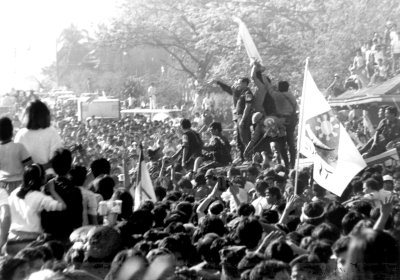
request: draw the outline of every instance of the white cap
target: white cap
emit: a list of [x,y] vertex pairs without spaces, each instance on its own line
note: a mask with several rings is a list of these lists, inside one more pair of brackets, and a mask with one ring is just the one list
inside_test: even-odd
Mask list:
[[393,177],[389,175],[384,175],[383,177],[383,181],[393,181]]

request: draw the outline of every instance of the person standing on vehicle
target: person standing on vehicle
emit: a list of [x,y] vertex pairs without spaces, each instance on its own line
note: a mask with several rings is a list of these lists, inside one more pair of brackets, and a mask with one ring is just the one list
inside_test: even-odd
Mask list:
[[173,159],[180,158],[182,168],[189,170],[193,169],[194,163],[197,157],[201,156],[201,152],[203,147],[203,142],[199,134],[191,129],[191,124],[190,120],[186,119],[182,119],[180,124],[182,131],[182,148],[176,153],[172,157]]

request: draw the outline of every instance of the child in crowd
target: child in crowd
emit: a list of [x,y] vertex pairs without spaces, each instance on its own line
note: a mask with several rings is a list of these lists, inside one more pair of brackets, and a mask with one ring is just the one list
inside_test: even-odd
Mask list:
[[13,128],[12,121],[7,117],[2,117],[0,120],[0,187],[6,189],[9,194],[21,184],[24,170],[24,166],[26,166],[32,163],[31,158],[23,144],[13,142]]

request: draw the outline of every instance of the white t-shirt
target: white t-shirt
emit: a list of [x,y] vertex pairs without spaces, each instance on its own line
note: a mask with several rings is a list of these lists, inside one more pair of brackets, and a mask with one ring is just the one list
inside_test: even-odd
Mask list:
[[255,215],[261,215],[263,210],[267,208],[269,206],[265,197],[259,197],[253,201],[252,204],[254,206],[255,210]]
[[[221,199],[227,202],[229,202],[230,207],[230,211],[232,212],[238,209],[237,208],[235,201],[235,200],[229,190],[225,192],[221,194]],[[238,198],[241,204],[242,203],[248,203],[248,194],[246,190],[239,187]]]
[[21,181],[23,176],[24,168],[23,161],[27,160],[30,157],[26,149],[23,144],[19,143],[10,142],[6,144],[0,145],[0,181],[6,182],[10,182]]
[[36,130],[28,130],[27,128],[23,128],[19,130],[15,137],[15,143],[22,143],[25,147],[32,158],[33,162],[37,163],[42,164],[48,163],[53,156],[55,151],[63,146],[61,138],[58,133],[54,127],[48,127],[48,128]]
[[62,210],[62,204],[50,196],[48,196],[39,191],[32,191],[27,193],[24,199],[20,199],[17,194],[20,189],[20,187],[12,192],[9,197],[8,201],[10,206],[11,218],[11,223],[10,232],[15,231],[19,231],[41,233],[43,230],[41,226],[41,221],[40,214],[42,210],[53,211],[58,211]]
[[97,215],[98,205],[97,198],[96,194],[89,190],[84,187],[80,187],[80,188],[82,195],[83,213],[82,211],[83,219],[82,226],[89,225],[89,222],[88,215],[96,216]]

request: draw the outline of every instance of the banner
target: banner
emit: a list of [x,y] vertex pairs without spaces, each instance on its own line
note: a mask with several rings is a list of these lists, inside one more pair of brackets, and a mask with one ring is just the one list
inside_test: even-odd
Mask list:
[[132,187],[131,192],[134,198],[134,210],[136,211],[144,201],[150,200],[156,203],[156,198],[149,171],[148,170],[145,160],[144,161],[143,148],[141,144],[140,146],[139,165],[137,173],[137,180],[136,185]]
[[356,148],[353,142],[343,126],[337,119],[328,103],[323,96],[317,87],[306,65],[302,95],[302,103],[300,115],[298,148],[301,154],[310,159],[314,162],[314,172],[313,176],[315,181],[324,188],[337,195],[341,196],[346,187],[356,174],[366,167],[366,163]]
[[240,46],[241,41],[244,45],[248,56],[250,60],[250,61],[255,60],[256,60],[262,64],[262,60],[260,55],[252,38],[246,26],[242,20],[237,17],[233,17],[233,20],[239,25],[238,38],[237,44]]

